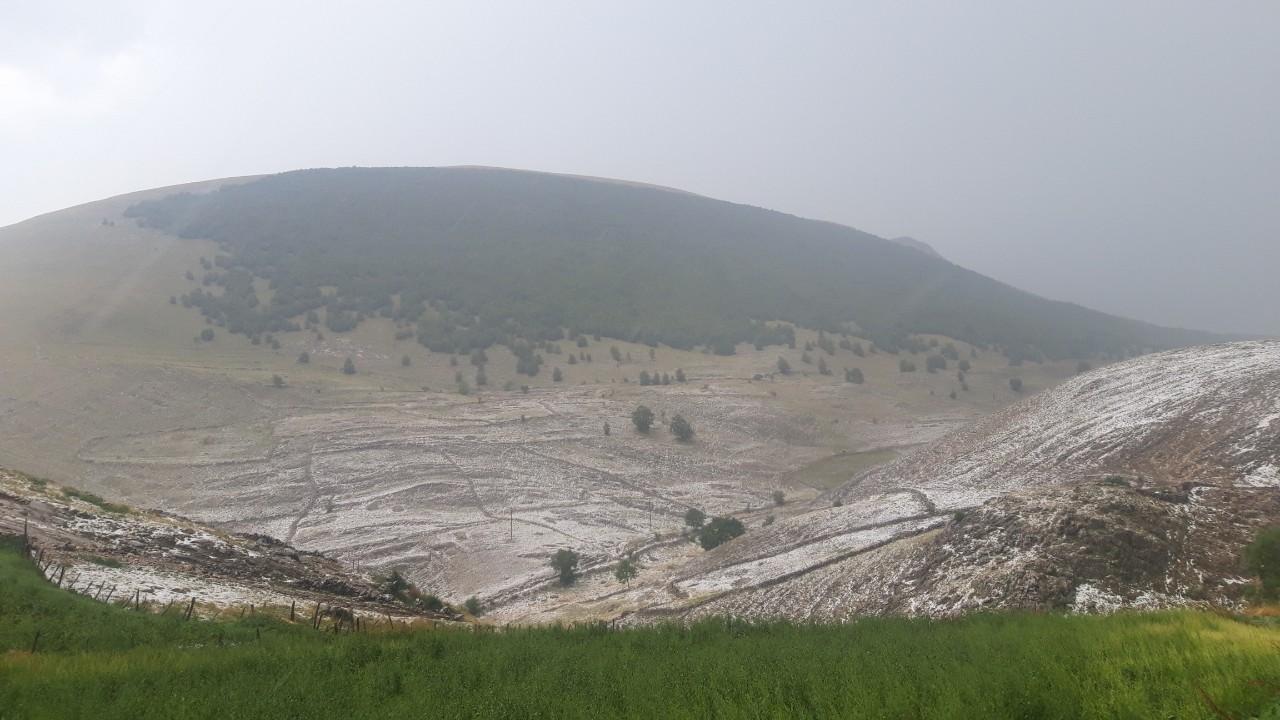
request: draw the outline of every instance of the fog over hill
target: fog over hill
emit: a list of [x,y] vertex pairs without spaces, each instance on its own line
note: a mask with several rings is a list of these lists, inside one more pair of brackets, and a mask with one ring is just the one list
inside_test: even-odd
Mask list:
[[[934,333],[1001,350],[1013,359],[1118,356],[1214,340],[1208,333],[1163,328],[1037,297],[959,267],[931,253],[842,226],[649,186],[490,168],[350,168],[282,173],[205,194],[182,193],[137,204],[126,213],[145,225],[184,237],[216,240],[227,254],[207,277],[226,291],[216,298],[201,291],[183,299],[229,329],[249,335],[293,329],[302,315],[324,309],[330,330],[347,330],[373,314],[391,316],[433,350],[463,352],[493,344],[560,339],[563,329],[682,348],[702,345],[726,355],[736,343],[789,344],[792,338],[769,321],[784,321],[833,333],[857,332],[894,351],[914,333]],[[267,278],[274,292],[269,303],[259,301],[252,278]]]

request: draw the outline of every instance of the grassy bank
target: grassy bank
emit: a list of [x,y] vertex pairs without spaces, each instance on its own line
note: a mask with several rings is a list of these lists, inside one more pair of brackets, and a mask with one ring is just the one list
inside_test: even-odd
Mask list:
[[[235,623],[189,622],[109,607],[52,588],[7,541],[0,556],[0,717],[246,718],[469,717],[837,717],[938,718],[1217,717],[1206,697],[1231,718],[1259,715],[1276,699],[1280,683],[1280,630],[1209,614],[1188,612],[1098,617],[1035,615],[978,616],[959,621],[869,620],[841,626],[750,625],[720,622],[620,632],[592,628],[515,630],[498,633],[435,631],[335,636],[263,619]],[[42,635],[36,654],[29,653],[37,629]]]

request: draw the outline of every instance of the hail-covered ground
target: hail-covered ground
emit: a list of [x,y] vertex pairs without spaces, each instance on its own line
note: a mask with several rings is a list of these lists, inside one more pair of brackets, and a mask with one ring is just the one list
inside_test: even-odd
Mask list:
[[357,616],[393,618],[402,623],[425,615],[393,601],[370,576],[322,555],[300,551],[270,537],[227,533],[169,514],[132,509],[18,473],[0,470],[0,534],[24,538],[31,556],[46,577],[61,588],[105,602],[205,617],[250,611],[284,614],[321,612],[316,608],[340,608]]
[[[712,552],[688,551],[675,563],[666,549],[639,558],[653,567],[652,575],[623,590],[600,582],[558,592],[556,612],[578,611],[633,621],[725,615],[836,621],[871,612],[946,616],[975,610],[1013,607],[1086,611],[1238,603],[1251,583],[1241,570],[1240,551],[1260,528],[1280,522],[1280,342],[1249,342],[1188,349],[1144,357],[1081,376],[953,433],[901,459],[868,472],[814,502],[822,507],[766,523],[753,516],[747,535]],[[528,607],[519,607],[518,619],[528,619]]]

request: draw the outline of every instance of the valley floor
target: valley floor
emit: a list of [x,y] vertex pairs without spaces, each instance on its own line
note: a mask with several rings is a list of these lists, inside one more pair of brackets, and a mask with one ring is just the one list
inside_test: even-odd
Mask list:
[[689,626],[615,630],[599,625],[502,630],[425,630],[337,635],[260,616],[236,622],[189,621],[131,611],[59,590],[45,581],[11,538],[0,540],[0,718],[505,717],[675,717],[1152,718],[1277,717],[1280,682],[1280,628],[1219,614],[1187,612],[1101,616],[991,614],[950,621],[871,619],[840,625],[747,624],[716,619]]

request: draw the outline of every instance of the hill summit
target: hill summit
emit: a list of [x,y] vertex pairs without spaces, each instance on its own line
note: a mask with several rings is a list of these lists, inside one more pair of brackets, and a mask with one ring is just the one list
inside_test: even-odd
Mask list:
[[[497,343],[544,342],[574,332],[732,354],[736,343],[787,344],[795,341],[790,324],[833,332],[854,332],[894,351],[914,333],[934,333],[1001,349],[1012,358],[1121,356],[1210,340],[1208,334],[1162,328],[1031,295],[912,248],[843,226],[651,186],[558,175],[487,168],[345,168],[296,171],[262,178],[203,194],[181,193],[136,204],[126,212],[140,223],[184,237],[212,239],[226,251],[206,266],[205,285],[222,286],[221,294],[198,290],[182,299],[231,331],[252,335],[296,329],[305,319],[340,333],[375,315],[391,317],[433,351],[464,352]],[[267,279],[272,290],[269,302],[259,296],[253,279]]]

